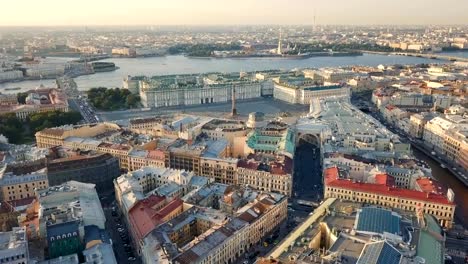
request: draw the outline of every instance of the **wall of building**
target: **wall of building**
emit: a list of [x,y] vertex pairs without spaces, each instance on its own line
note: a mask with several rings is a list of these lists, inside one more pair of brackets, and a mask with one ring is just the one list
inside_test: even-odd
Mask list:
[[360,202],[379,205],[386,207],[412,211],[416,211],[420,208],[426,213],[435,216],[438,220],[441,226],[451,228],[453,223],[455,207],[455,205],[440,204],[427,201],[415,200],[403,197],[396,197],[388,195],[384,195],[375,193],[358,191],[336,187],[326,185],[324,197],[327,198],[335,198],[347,200],[355,202]]

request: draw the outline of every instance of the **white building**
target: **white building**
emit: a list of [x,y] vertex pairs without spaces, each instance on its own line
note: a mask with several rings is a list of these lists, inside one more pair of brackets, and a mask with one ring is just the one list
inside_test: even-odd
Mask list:
[[261,97],[262,86],[260,81],[246,79],[242,79],[238,76],[228,75],[219,75],[213,74],[208,76],[185,75],[181,76],[171,76],[153,77],[152,79],[139,82],[140,95],[142,104],[146,107],[161,107],[185,105],[194,105],[227,102],[231,101],[233,97],[232,93],[235,91],[235,96],[236,100],[242,100]]
[[305,69],[307,70],[303,70],[305,77],[315,79],[313,80],[318,80],[335,83],[338,82],[346,81],[353,78],[358,75],[358,74],[352,71],[340,69],[331,69],[315,70]]
[[28,244],[25,227],[14,227],[12,231],[6,232],[0,232],[0,263],[13,264],[23,264],[29,262],[29,257]]
[[104,243],[100,243],[84,250],[83,254],[86,260],[86,263],[101,264],[117,264],[117,263],[113,249],[111,244]]
[[349,98],[350,94],[350,90],[348,87],[344,87],[340,85],[316,85],[305,83],[300,83],[298,86],[293,80],[292,82],[277,80],[274,84],[274,98],[293,104],[310,104],[313,99],[319,99],[323,98],[332,97]]
[[23,72],[18,70],[12,70],[14,71],[10,71],[0,72],[0,82],[4,82],[16,80],[19,80],[23,78]]
[[95,225],[101,229],[105,229],[105,225],[106,219],[98,196],[94,184],[84,183],[74,181],[70,181],[61,185],[50,187],[45,189],[37,190],[37,195],[39,203],[39,210],[38,214],[39,220],[39,233],[41,237],[45,237],[46,231],[46,226],[55,223],[63,221],[79,220],[80,226],[80,236],[84,236],[84,226]]
[[39,65],[31,67],[26,69],[25,74],[26,77],[42,78],[47,77],[54,77],[63,75],[65,72],[65,65],[63,64],[39,64]]
[[144,167],[138,170],[130,172],[121,176],[114,181],[114,184],[116,199],[124,215],[126,216],[131,207],[138,201],[143,199],[147,193],[161,186],[172,182],[182,185],[187,185],[193,176],[193,172],[187,172],[183,170],[178,170],[166,168]]
[[441,153],[443,149],[444,141],[444,136],[449,129],[453,128],[454,123],[442,117],[436,117],[431,120],[427,122],[424,128],[423,137],[424,142],[430,146],[436,151]]

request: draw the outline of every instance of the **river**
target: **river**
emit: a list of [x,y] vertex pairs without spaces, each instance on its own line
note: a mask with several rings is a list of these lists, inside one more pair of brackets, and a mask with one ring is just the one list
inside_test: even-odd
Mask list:
[[463,50],[465,51],[454,51],[438,53],[437,54],[445,55],[453,57],[457,57],[468,58],[468,50]]
[[[370,54],[365,54],[361,56],[327,57],[312,57],[304,59],[270,58],[191,58],[179,55],[175,56],[154,57],[146,58],[113,58],[102,61],[114,62],[119,69],[112,72],[97,73],[92,75],[80,76],[75,79],[80,90],[87,90],[93,87],[103,86],[106,87],[121,87],[123,79],[126,75],[149,75],[147,76],[170,74],[184,74],[210,72],[230,72],[249,71],[279,69],[290,70],[295,68],[332,67],[357,65],[376,66],[380,64],[388,65],[393,64],[412,64],[442,62],[423,58],[399,56],[390,56]],[[0,84],[0,92],[17,92],[35,88],[42,84],[49,87],[55,87],[55,80],[38,80],[34,81],[26,81]],[[8,87],[19,87],[23,89],[12,91],[4,91]]]
[[440,164],[424,153],[413,147],[412,149],[414,154],[416,158],[426,161],[431,168],[433,177],[435,178],[453,190],[455,194],[455,201],[457,205],[456,212],[456,217],[455,222],[459,224],[461,223],[466,227],[468,227],[468,188],[447,170],[440,167]]

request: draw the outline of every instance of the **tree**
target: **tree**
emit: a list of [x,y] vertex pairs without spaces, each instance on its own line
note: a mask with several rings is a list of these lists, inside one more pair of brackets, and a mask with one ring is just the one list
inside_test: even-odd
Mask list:
[[98,109],[105,110],[114,110],[133,107],[137,106],[140,100],[139,96],[131,94],[131,92],[127,89],[114,88],[108,89],[103,87],[99,87],[90,89],[87,93],[89,99],[92,105]]
[[26,102],[26,98],[28,95],[28,93],[22,92],[21,92],[17,94],[17,99],[20,104],[25,104]]
[[23,125],[21,121],[17,118],[15,114],[9,113],[11,114],[6,114],[1,116],[0,119],[0,134],[2,134],[8,138],[10,143],[16,143],[20,142],[23,138]]
[[137,95],[136,95],[131,94],[126,97],[126,103],[127,107],[133,108],[131,107],[136,107],[140,101],[140,97]]

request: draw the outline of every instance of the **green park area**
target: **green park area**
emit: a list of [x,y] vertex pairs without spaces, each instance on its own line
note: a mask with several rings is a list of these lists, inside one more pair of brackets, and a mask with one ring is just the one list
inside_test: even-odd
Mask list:
[[87,96],[89,101],[96,109],[109,111],[127,109],[139,107],[140,99],[138,95],[131,94],[131,93],[128,89],[112,88],[99,87],[97,88],[93,88],[87,91]]

